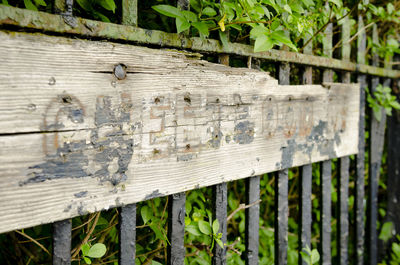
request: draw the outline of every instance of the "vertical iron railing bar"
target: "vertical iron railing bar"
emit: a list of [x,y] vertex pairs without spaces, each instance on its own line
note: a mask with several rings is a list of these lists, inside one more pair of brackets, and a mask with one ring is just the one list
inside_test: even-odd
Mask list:
[[[358,153],[356,159],[356,169],[357,171],[355,183],[355,258],[356,265],[364,265],[364,219],[364,200],[365,192],[364,188],[365,184],[365,116],[365,89],[367,85],[366,76],[364,73],[357,76],[357,81],[360,85],[360,114],[359,125],[358,148]],[[363,17],[360,15],[358,18],[358,31],[362,33],[357,37],[357,63],[361,64],[365,64],[366,38],[366,34],[364,27]]]
[[[275,218],[274,223],[275,229],[274,233],[275,239],[275,264],[287,264],[288,233],[288,216],[289,212],[288,203],[288,169],[283,169],[275,173]],[[290,85],[290,63],[280,63],[278,71],[279,77],[279,85]]]
[[136,204],[130,204],[122,207],[119,215],[119,246],[120,250],[119,255],[119,265],[135,265],[136,239]]
[[138,0],[122,0],[122,21],[121,21],[123,25],[128,25],[137,27],[138,25]]
[[[219,229],[218,233],[222,234],[221,240],[224,245],[223,249],[217,244],[215,244],[213,251],[212,265],[226,265],[226,248],[225,244],[227,243],[227,189],[227,183],[221,183],[213,186],[213,213],[214,219],[218,220],[219,224]],[[229,55],[225,54],[220,54],[218,57],[218,62],[224,65],[229,66]],[[220,127],[220,123],[216,126]]]
[[[323,265],[327,265],[331,264],[331,160],[327,160],[322,162],[322,179],[321,181],[322,203],[321,216],[322,214],[321,233],[321,261]],[[323,45],[323,53],[330,58],[332,57],[332,30],[333,26],[331,22],[326,28],[324,32]],[[333,82],[333,71],[328,69],[323,71],[323,82]],[[329,10],[329,6],[327,2],[326,7]]]
[[245,257],[246,265],[258,265],[259,241],[259,223],[260,213],[259,215],[260,207],[257,202],[260,198],[260,176],[254,176],[246,179],[246,204],[249,205],[253,203],[257,204],[245,209],[245,236],[246,252]]
[[[368,263],[372,265],[376,265],[378,262],[378,236],[377,231],[378,209],[378,188],[379,174],[381,163],[384,140],[384,135],[386,120],[386,116],[384,111],[382,111],[380,121],[377,120],[372,111],[371,110],[370,140],[370,156],[369,185],[368,208],[367,212],[368,238],[369,240],[367,245],[369,254]],[[371,77],[371,93],[375,92],[376,88],[380,82],[379,77]],[[373,24],[373,34],[372,39],[373,43],[378,44],[378,37],[377,26]],[[372,57],[372,64],[375,66],[379,65],[379,58],[377,53],[374,53]]]
[[[306,265],[308,264],[302,257],[300,253],[303,249],[309,247],[311,250],[311,237],[312,215],[312,206],[311,202],[312,190],[312,164],[301,166],[300,179],[300,219],[299,242],[300,240],[299,249],[299,265]],[[305,66],[302,78],[302,84],[312,84],[312,67],[308,66]],[[312,54],[312,41],[304,48],[303,52],[306,54]],[[306,38],[310,38],[313,34],[309,34]],[[309,39],[304,39],[305,42]]]
[[[339,260],[339,264],[346,265],[348,264],[348,249],[349,227],[348,200],[349,178],[349,173],[350,157],[346,156],[339,159],[339,165],[340,171],[337,188],[338,192],[338,213],[337,245]],[[342,46],[341,51],[341,59],[345,61],[350,61],[350,55],[351,49],[350,45],[348,41],[350,38],[350,22],[348,17],[345,17],[342,22],[341,33]],[[351,76],[350,72],[342,72],[341,77],[341,83],[351,83]]]
[[168,223],[168,235],[169,243],[167,249],[167,265],[179,265],[184,264],[185,252],[184,242],[185,222],[185,208],[186,196],[185,192],[174,194],[169,196],[168,203],[168,213],[169,218]]
[[[169,196],[168,205],[168,238],[170,243],[167,248],[167,265],[179,265],[184,264],[185,255],[186,251],[184,245],[185,221],[185,211],[186,195],[184,191],[180,193],[174,194]],[[177,0],[177,7],[182,10],[189,10],[190,8],[189,0]],[[187,35],[187,32],[182,33]]]
[[71,238],[72,224],[71,219],[66,219],[68,220],[59,221],[52,224],[53,231],[52,235],[53,241],[53,265],[67,265],[71,264]]
[[226,265],[226,249],[225,245],[227,241],[227,183],[221,183],[213,186],[213,211],[214,217],[219,223],[219,229],[218,233],[222,233],[221,241],[225,246],[222,248],[217,244],[214,245],[212,262],[213,265]]

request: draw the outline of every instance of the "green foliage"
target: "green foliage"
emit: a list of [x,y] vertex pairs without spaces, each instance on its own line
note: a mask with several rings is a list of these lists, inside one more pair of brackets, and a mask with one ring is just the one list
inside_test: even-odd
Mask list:
[[385,87],[380,84],[376,87],[376,88],[372,96],[368,88],[366,90],[368,95],[367,96],[367,101],[372,110],[373,110],[374,116],[378,121],[380,121],[382,116],[382,110],[384,110],[386,114],[386,115],[391,116],[392,114],[392,109],[400,110],[400,105],[396,100],[396,96],[395,96],[391,94],[391,90],[389,87]]
[[311,250],[309,246],[305,247],[307,248],[303,248],[303,249],[300,253],[305,262],[309,265],[318,264],[319,260],[320,260],[320,256],[318,250],[316,249]]
[[86,264],[91,264],[92,262],[91,258],[100,258],[104,256],[107,250],[105,245],[101,243],[97,243],[91,246],[90,245],[89,243],[86,243],[81,246],[82,257]]
[[[392,251],[390,265],[400,265],[400,244],[395,242],[393,243],[392,244]],[[400,242],[400,237],[398,234],[397,237],[397,241]]]
[[394,224],[391,222],[385,222],[382,226],[381,231],[379,235],[379,239],[384,240],[382,241],[386,242],[393,237],[394,228]]

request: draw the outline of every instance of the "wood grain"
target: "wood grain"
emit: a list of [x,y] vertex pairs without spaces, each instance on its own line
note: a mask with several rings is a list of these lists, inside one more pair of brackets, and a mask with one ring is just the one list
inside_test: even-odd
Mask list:
[[[152,49],[105,42],[76,40],[38,35],[1,32],[0,40],[0,118],[0,232],[38,225],[153,198],[278,170],[356,153],[358,145],[359,86],[355,84],[339,84],[292,86],[278,86],[277,81],[265,73],[254,70],[228,67],[199,60],[192,54],[177,51]],[[113,71],[118,64],[118,72],[126,68],[126,79],[117,79]]]

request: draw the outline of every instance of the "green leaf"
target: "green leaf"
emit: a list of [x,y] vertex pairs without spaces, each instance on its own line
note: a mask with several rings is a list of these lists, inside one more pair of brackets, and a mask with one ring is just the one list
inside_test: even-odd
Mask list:
[[83,256],[87,256],[87,252],[88,253],[90,249],[90,245],[87,243],[86,243],[82,245],[81,248],[81,249]]
[[173,6],[169,5],[156,5],[151,7],[159,13],[169,17],[175,18],[179,17],[183,18],[184,16],[181,11],[177,8]]
[[289,13],[289,14],[293,14],[292,13],[291,7],[287,4],[286,3],[283,7],[283,9]]
[[203,14],[209,17],[212,17],[217,15],[217,13],[213,8],[209,7],[205,7],[202,12],[202,14]]
[[284,31],[282,30],[277,30],[279,31],[275,31],[269,36],[272,38],[286,45],[296,51],[297,51],[297,49],[291,41],[289,37],[286,36]]
[[303,4],[308,8],[311,6],[314,6],[315,5],[313,0],[302,0]]
[[181,11],[184,16],[188,21],[193,22],[198,21],[198,19],[195,13],[191,12],[192,11],[183,10]]
[[93,8],[89,0],[76,0],[80,7],[86,11],[90,12],[91,10],[92,12]]
[[386,242],[391,238],[393,237],[393,230],[394,226],[392,222],[385,222],[382,227],[379,235],[379,239],[384,240],[382,241]]
[[259,52],[266,51],[271,50],[274,44],[273,40],[266,35],[260,35],[256,40],[254,46],[254,52]]
[[193,224],[191,224],[186,226],[185,225],[185,230],[191,234],[195,235],[196,236],[200,236],[202,235],[198,228],[198,226]]
[[276,19],[278,20],[274,20],[271,24],[271,30],[276,30],[280,25],[280,20]]
[[152,260],[151,265],[161,265],[163,264],[154,260]]
[[192,25],[193,26],[199,31],[199,33],[203,34],[204,36],[208,36],[209,34],[208,27],[206,23],[202,22],[193,22]]
[[219,239],[217,238],[215,238],[215,240],[220,247],[223,248],[224,248],[223,242]]
[[143,223],[146,224],[153,216],[153,214],[151,208],[148,206],[146,205],[141,208],[141,216],[143,220]]
[[42,6],[47,6],[46,2],[43,0],[34,0],[34,1],[37,7],[39,5]]
[[387,11],[390,16],[395,10],[395,8],[393,4],[392,3],[388,3],[387,7]]
[[87,254],[88,257],[95,258],[100,258],[105,255],[106,251],[106,246],[104,244],[100,243],[95,243],[90,249]]
[[198,223],[199,230],[204,234],[208,235],[212,234],[211,227],[209,223],[205,221],[201,220]]
[[222,43],[224,47],[228,47],[229,45],[228,38],[226,32],[219,31],[219,36]]
[[176,25],[177,33],[180,33],[190,28],[190,23],[185,19],[187,18],[177,17],[176,20]]
[[213,234],[217,234],[219,230],[219,226],[220,227],[218,219],[215,219],[213,222],[212,226],[213,230]]
[[107,10],[112,11],[114,14],[115,12],[116,6],[114,0],[99,0],[98,3],[101,6]]
[[91,264],[91,262],[90,258],[84,256],[83,258],[86,264]]
[[339,8],[341,8],[343,4],[341,0],[330,0],[328,1],[334,4]]
[[256,39],[260,36],[265,35],[268,33],[267,27],[266,29],[265,27],[260,25],[255,25],[257,26],[254,26],[250,32],[250,36],[252,39]]
[[7,0],[2,0],[2,4],[8,6],[10,6]]
[[316,264],[318,263],[320,259],[320,255],[318,251],[316,250],[318,249],[313,249],[311,252],[311,264],[314,265],[312,264]]
[[32,0],[24,0],[24,4],[27,9],[35,11],[38,11],[37,7],[30,1]]

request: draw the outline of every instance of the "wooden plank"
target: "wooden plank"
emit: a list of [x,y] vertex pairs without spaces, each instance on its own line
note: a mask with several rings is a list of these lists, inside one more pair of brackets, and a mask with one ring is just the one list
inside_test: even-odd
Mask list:
[[121,207],[121,211],[119,217],[119,244],[120,248],[119,257],[119,265],[135,265],[136,247],[136,204],[130,204],[123,207]]
[[[367,209],[368,237],[368,242],[367,242],[369,257],[369,264],[374,265],[378,263],[378,233],[377,229],[378,213],[378,187],[383,148],[384,143],[386,120],[385,110],[381,112],[381,120],[379,121],[376,119],[371,110],[370,141],[370,151],[369,190],[369,201]],[[371,92],[374,92],[380,81],[378,76],[371,78]],[[374,43],[378,43],[378,37],[377,26],[373,25],[373,34],[372,38]],[[379,65],[379,58],[376,52],[373,56],[372,63],[375,66]]]
[[104,42],[93,42],[18,33],[9,34],[2,32],[0,36],[0,55],[3,61],[0,67],[0,199],[0,232],[66,219],[75,216],[206,186],[356,153],[357,145],[359,110],[359,86],[337,84],[297,86],[278,86],[277,81],[265,73],[249,69],[241,69],[200,61],[182,52],[158,50]]
[[[365,192],[364,188],[365,184],[365,89],[367,86],[366,75],[357,75],[357,81],[360,85],[360,111],[359,128],[358,147],[357,164],[356,166],[357,174],[355,182],[355,247],[355,261],[357,265],[364,265],[364,213],[365,215],[364,206],[364,198]],[[358,16],[358,29],[361,33],[357,39],[357,45],[358,49],[357,56],[357,62],[361,64],[365,64],[366,35],[362,16]]]
[[[347,156],[339,159],[340,172],[338,182],[338,219],[337,240],[339,259],[339,264],[348,265],[348,248],[349,226],[348,200],[349,180],[349,172],[350,158]],[[348,17],[345,17],[342,22],[342,27],[341,25],[342,32],[341,36],[342,42],[342,47],[341,52],[342,60],[350,61],[350,55],[351,49],[349,41],[350,37],[350,22]],[[351,79],[350,72],[342,72],[341,78],[343,83],[350,83]]]
[[67,265],[71,264],[71,234],[72,224],[71,219],[67,219],[53,223],[53,265]]
[[[322,173],[321,186],[322,194],[321,227],[321,261],[322,265],[331,265],[331,161],[327,160],[322,163]],[[324,32],[323,45],[323,50],[324,54],[330,58],[332,57],[333,26],[331,22],[326,28]],[[328,69],[323,71],[323,82],[333,82],[333,71]],[[329,8],[328,2],[326,2],[326,7]],[[337,115],[337,112],[332,114]]]
[[173,265],[184,264],[185,252],[184,242],[185,224],[185,207],[186,197],[185,192],[181,192],[169,196],[168,206],[169,206],[168,236],[170,244],[168,244],[167,255],[167,265]]
[[245,210],[245,232],[246,252],[245,257],[246,265],[258,265],[259,253],[259,236],[260,208],[259,204],[260,196],[260,176],[254,176],[246,179],[246,205],[253,205]]

